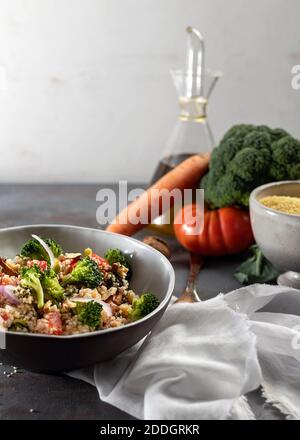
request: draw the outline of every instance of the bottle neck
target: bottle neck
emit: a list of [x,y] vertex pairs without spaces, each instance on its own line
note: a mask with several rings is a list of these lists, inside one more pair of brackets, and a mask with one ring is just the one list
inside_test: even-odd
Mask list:
[[179,109],[180,107],[179,119],[183,121],[204,122],[207,117],[207,106],[208,102],[206,98],[197,96],[198,97],[193,97],[189,98],[185,97],[179,97]]

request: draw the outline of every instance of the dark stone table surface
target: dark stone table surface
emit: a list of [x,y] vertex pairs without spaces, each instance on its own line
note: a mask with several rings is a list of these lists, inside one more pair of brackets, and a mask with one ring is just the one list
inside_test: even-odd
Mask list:
[[[105,403],[101,402],[95,388],[81,381],[76,380],[63,375],[47,375],[22,371],[9,377],[6,373],[11,372],[11,366],[0,365],[0,419],[91,419],[104,420],[131,419],[129,415]],[[44,223],[69,224],[90,227],[99,227],[96,220],[96,210],[100,203],[95,200],[98,189],[115,186],[110,184],[71,184],[41,185],[1,184],[0,189],[0,227]],[[225,258],[207,260],[198,280],[198,290],[202,299],[208,299],[221,292],[225,293],[239,286],[231,275],[240,262],[241,257]],[[172,262],[176,272],[176,281],[175,292],[181,292],[184,288],[188,270],[188,255],[171,237],[169,241],[173,250]],[[258,419],[277,419],[281,417],[278,411],[267,404],[257,391],[247,396]],[[152,233],[148,230],[138,234],[137,239]]]

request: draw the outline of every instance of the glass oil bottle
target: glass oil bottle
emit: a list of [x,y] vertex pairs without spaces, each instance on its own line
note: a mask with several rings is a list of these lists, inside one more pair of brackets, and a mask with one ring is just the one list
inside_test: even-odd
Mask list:
[[[184,160],[193,155],[199,153],[211,151],[215,144],[212,132],[207,117],[207,105],[212,92],[220,76],[220,73],[215,73],[205,70],[205,47],[203,38],[200,32],[196,29],[192,27],[187,27],[187,45],[186,66],[184,70],[172,70],[171,75],[178,95],[179,111],[178,119],[169,137],[161,159],[153,175],[150,185],[154,183]],[[172,223],[168,222],[164,218],[174,218],[174,212],[169,216],[159,216],[150,227],[164,233],[172,233],[173,229]]]

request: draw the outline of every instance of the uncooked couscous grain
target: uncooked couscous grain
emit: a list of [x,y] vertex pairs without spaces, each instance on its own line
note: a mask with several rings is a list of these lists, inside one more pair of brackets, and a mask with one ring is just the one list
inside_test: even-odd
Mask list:
[[282,212],[289,214],[300,215],[300,197],[284,196],[278,196],[275,195],[271,196],[267,196],[261,199],[260,198],[260,203],[269,208]]

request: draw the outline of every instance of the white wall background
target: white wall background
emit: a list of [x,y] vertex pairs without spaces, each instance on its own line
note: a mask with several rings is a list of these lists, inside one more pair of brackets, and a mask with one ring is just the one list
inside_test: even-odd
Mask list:
[[122,179],[145,181],[149,179],[177,114],[176,95],[169,77],[169,69],[181,66],[184,60],[185,40],[185,27],[190,24],[200,29],[206,40],[208,67],[223,70],[224,75],[216,89],[210,103],[210,118],[217,140],[231,124],[243,121],[281,126],[300,137],[299,111],[300,107],[300,93],[291,89],[291,66],[300,63],[300,0],[34,0],[0,0],[0,181],[54,182],[69,181],[112,181]]

